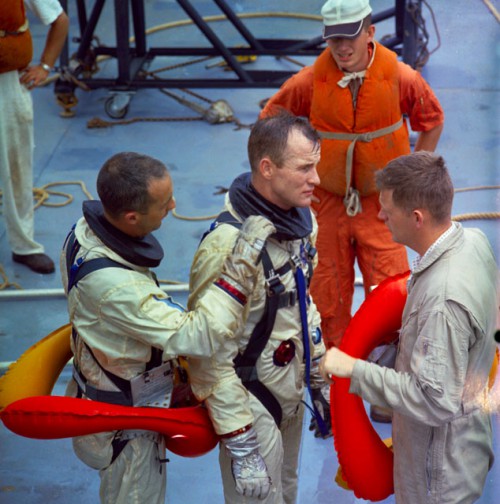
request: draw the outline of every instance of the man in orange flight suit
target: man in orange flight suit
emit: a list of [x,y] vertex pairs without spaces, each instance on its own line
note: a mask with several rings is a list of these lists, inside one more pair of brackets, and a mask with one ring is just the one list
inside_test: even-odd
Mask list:
[[328,46],[312,66],[305,67],[285,82],[281,88],[267,103],[260,116],[264,117],[278,113],[281,107],[298,116],[307,116],[322,137],[322,150],[318,171],[321,182],[314,192],[317,200],[313,207],[317,214],[319,233],[317,244],[319,263],[312,280],[311,293],[321,313],[323,337],[327,346],[338,346],[350,320],[354,283],[354,260],[358,262],[366,292],[386,278],[409,269],[405,247],[394,243],[388,230],[378,218],[379,204],[373,174],[384,167],[391,159],[410,152],[409,134],[404,114],[408,117],[412,130],[419,132],[414,150],[433,151],[438,143],[444,120],[443,110],[430,87],[419,73],[397,59],[396,54],[374,40],[375,26],[371,24],[371,8],[368,0],[329,0],[323,5],[324,37]]

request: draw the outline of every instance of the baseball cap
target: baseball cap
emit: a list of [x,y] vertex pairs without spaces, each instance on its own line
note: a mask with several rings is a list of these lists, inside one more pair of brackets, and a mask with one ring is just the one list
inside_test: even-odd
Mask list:
[[364,18],[370,14],[372,10],[368,0],[329,0],[322,6],[321,13],[324,22],[323,39],[335,37],[350,38],[355,38],[360,34]]

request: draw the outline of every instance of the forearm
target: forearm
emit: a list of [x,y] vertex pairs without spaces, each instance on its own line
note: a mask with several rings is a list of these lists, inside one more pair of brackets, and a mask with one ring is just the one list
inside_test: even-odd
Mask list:
[[238,352],[237,339],[232,339],[225,342],[224,346],[210,359],[189,359],[189,373],[192,390],[198,400],[205,401],[216,432],[221,436],[238,430],[254,421],[249,402],[249,394],[234,370],[233,361]]
[[51,25],[48,32],[45,46],[38,64],[34,64],[29,66],[22,71],[20,77],[20,82],[30,90],[44,82],[49,75],[50,70],[55,64],[61,52],[65,42],[68,31],[69,22],[66,14],[63,11],[56,20]]
[[283,84],[276,94],[271,97],[264,108],[260,113],[259,118],[266,118],[277,114],[284,109],[295,115],[309,117],[311,105],[313,86],[313,75],[311,67],[305,67]]
[[360,361],[356,364],[351,379],[349,392],[358,395],[370,403],[390,408],[415,420],[433,426],[438,426],[449,421],[458,412],[460,405],[460,400],[450,401],[449,394],[445,392],[442,397],[436,397],[434,393],[414,375],[409,373],[401,373],[394,370],[364,361]]
[[443,123],[438,125],[430,130],[420,132],[415,145],[415,151],[419,151],[421,150],[433,152],[436,148],[442,132],[443,128]]
[[51,25],[48,32],[44,49],[41,56],[41,61],[51,67],[54,66],[63,48],[69,29],[69,19],[65,12],[62,12],[58,17]]
[[226,435],[236,431],[254,422],[254,418],[249,403],[249,396],[248,392],[242,384],[239,378],[235,377],[236,379],[228,381],[222,381],[216,384],[211,395],[206,398],[205,402],[216,433],[220,435]]
[[100,304],[99,322],[103,333],[111,335],[118,342],[121,337],[129,338],[137,343],[162,349],[166,360],[179,355],[197,357],[209,357],[233,344],[233,334],[241,322],[241,316],[244,306],[214,285],[209,288],[206,296],[200,300],[194,311],[186,312],[160,289],[152,289],[148,282],[135,284],[132,289],[117,289]]
[[197,303],[194,310],[183,314],[178,326],[171,327],[172,332],[164,346],[166,353],[197,357],[210,357],[220,350],[222,346],[233,345],[234,335],[243,320],[243,314],[246,302],[245,300],[238,300],[221,289],[214,284],[205,292],[205,294]]

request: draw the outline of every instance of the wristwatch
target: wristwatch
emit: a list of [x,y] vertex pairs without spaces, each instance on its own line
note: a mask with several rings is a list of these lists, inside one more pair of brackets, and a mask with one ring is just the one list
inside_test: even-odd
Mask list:
[[50,73],[52,70],[52,68],[47,64],[43,62],[40,62],[39,65],[46,71]]

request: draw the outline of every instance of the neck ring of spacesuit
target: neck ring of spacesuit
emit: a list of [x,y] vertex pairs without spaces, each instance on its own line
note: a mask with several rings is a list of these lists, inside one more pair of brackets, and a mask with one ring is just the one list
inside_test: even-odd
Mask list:
[[157,267],[160,263],[164,256],[163,248],[154,236],[150,234],[142,238],[136,238],[128,235],[119,230],[110,223],[104,215],[104,211],[102,202],[93,200],[83,202],[83,214],[89,226],[105,245],[129,262],[135,265],[145,267]]
[[270,202],[257,192],[251,182],[251,174],[248,172],[242,174],[235,179],[229,190],[229,197],[233,207],[243,221],[250,215],[260,215],[269,219],[275,226],[277,230],[272,236],[278,240],[291,240],[304,238],[310,235],[312,231],[312,222],[311,213],[309,207],[305,208],[299,208],[295,207],[288,210],[284,210]]

